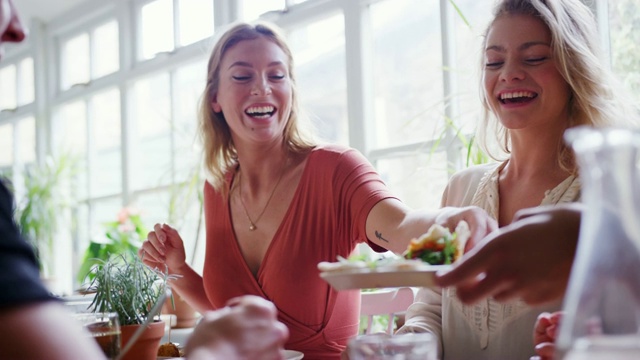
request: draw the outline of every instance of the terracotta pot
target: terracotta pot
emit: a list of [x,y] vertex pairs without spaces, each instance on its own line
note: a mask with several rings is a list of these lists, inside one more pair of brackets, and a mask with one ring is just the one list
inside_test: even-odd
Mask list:
[[182,298],[176,293],[173,294],[175,309],[172,306],[171,302],[171,298],[167,298],[163,306],[162,313],[165,314],[172,314],[176,315],[176,323],[172,328],[189,328],[194,327],[199,317],[198,313]]
[[[164,321],[159,321],[150,323],[147,329],[142,334],[131,348],[122,358],[122,360],[156,360],[159,346],[165,331],[165,325]],[[121,349],[123,350],[126,345],[140,325],[126,325],[121,327]]]

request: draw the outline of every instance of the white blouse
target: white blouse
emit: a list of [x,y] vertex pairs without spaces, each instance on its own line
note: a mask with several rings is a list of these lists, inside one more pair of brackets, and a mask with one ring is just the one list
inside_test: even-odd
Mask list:
[[[405,325],[396,333],[430,332],[440,339],[439,350],[439,358],[446,360],[465,359],[527,359],[534,355],[533,334],[533,327],[538,314],[544,311],[556,311],[561,309],[561,302],[535,307],[530,307],[520,300],[504,304],[488,298],[473,305],[465,305],[458,299],[454,288],[440,289],[431,289],[425,288],[419,290],[415,302],[407,311]],[[499,203],[498,176],[505,163],[475,166],[461,171],[453,175],[443,196],[442,205],[459,207],[473,205],[483,208],[494,218],[498,217]],[[580,180],[575,176],[570,176],[554,188],[547,191],[540,205],[548,205],[580,201]]]

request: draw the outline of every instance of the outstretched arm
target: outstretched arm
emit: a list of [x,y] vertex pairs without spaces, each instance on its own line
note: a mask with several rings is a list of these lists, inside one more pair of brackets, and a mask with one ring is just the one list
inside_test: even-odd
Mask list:
[[477,242],[486,235],[497,228],[496,222],[482,209],[470,206],[461,208],[447,207],[436,210],[412,210],[397,199],[386,199],[381,201],[373,207],[367,219],[367,236],[371,241],[384,248],[399,254],[405,251],[410,240],[426,233],[431,225],[436,223],[447,227],[453,231],[460,220],[465,220],[473,233],[469,242]]
[[581,204],[533,208],[518,212],[513,223],[491,234],[462,258],[460,263],[451,271],[436,278],[437,284],[444,287],[457,286],[457,294],[463,302],[472,303],[486,297],[492,296],[499,301],[506,301],[515,297],[520,297],[529,304],[538,304],[553,301],[564,295],[577,245],[581,215]]

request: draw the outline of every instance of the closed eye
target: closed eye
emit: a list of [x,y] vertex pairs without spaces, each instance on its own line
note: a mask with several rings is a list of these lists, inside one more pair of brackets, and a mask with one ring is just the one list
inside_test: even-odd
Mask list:
[[488,68],[496,68],[502,65],[504,63],[502,62],[489,62],[484,65]]
[[532,58],[526,59],[526,62],[529,63],[539,63],[544,61],[548,59],[547,57],[538,57],[536,58]]
[[246,81],[252,78],[249,76],[232,76],[233,79],[237,81]]

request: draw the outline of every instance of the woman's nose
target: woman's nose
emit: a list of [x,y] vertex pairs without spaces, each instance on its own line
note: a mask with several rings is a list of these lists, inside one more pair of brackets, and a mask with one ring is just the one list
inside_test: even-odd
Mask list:
[[24,40],[26,36],[27,32],[20,19],[16,12],[15,7],[10,2],[9,12],[10,10],[10,20],[8,26],[5,31],[1,34],[0,39],[1,42],[20,42]]
[[270,95],[272,91],[271,89],[271,85],[269,84],[268,79],[263,78],[259,78],[254,84],[254,85],[252,89],[252,94],[255,95]]
[[501,81],[507,81],[505,82],[516,80],[521,80],[525,78],[525,72],[520,65],[512,62],[506,62],[501,69],[500,78]]

